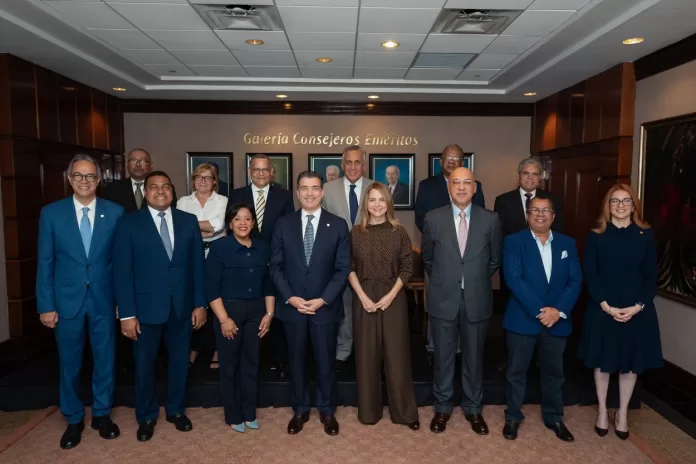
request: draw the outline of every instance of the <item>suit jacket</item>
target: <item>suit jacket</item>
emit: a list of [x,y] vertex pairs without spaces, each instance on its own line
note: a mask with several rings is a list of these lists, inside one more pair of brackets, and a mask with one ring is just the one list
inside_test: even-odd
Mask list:
[[[102,197],[123,207],[127,215],[138,210],[130,177],[112,182],[104,187],[102,194]],[[173,198],[171,206],[172,208],[176,208],[177,195],[174,187],[172,184],[172,194]],[[144,197],[143,200],[142,207],[146,206],[147,203]]]
[[342,293],[350,271],[350,237],[345,220],[322,209],[309,265],[306,264],[302,227],[302,209],[280,218],[276,225],[271,245],[270,273],[281,302],[287,302],[291,296],[298,296],[306,300],[321,298],[327,303],[311,316],[302,314],[289,304],[281,304],[278,308],[277,314],[280,320],[290,323],[299,323],[308,318],[315,324],[338,323],[344,316]]
[[[259,238],[265,242],[270,244],[275,226],[279,218],[291,213],[295,210],[292,196],[289,191],[276,186],[270,186],[265,207],[262,228],[259,234]],[[230,208],[233,204],[242,203],[255,207],[251,186],[247,186],[234,189],[227,204]]]
[[[526,217],[526,213],[522,204],[519,188],[498,196],[495,201],[494,209],[499,215],[505,236],[519,232],[528,228]],[[550,193],[541,189],[537,189],[536,194],[538,198],[550,198],[554,204],[555,215],[555,219],[552,225],[552,230],[562,232],[564,219],[563,214],[563,206],[557,197]]]
[[[443,173],[422,180],[419,184],[415,205],[415,220],[418,228],[423,234],[424,219],[427,213],[432,210],[451,204],[447,183]],[[485,200],[482,185],[479,181],[476,181],[477,186],[477,190],[472,200],[473,204],[485,208]]]
[[[344,219],[348,226],[348,230],[352,229],[353,224],[350,219],[350,211],[348,201],[345,192],[344,176],[333,181],[324,184],[324,197],[322,206],[326,210]],[[374,181],[363,176],[362,179],[361,194],[358,198],[358,206],[362,200],[362,196],[366,190]],[[355,222],[359,222],[360,218],[360,212],[358,211]]]
[[392,197],[394,203],[400,205],[409,205],[409,193],[408,186],[401,182],[397,182]]
[[424,223],[422,254],[425,270],[429,278],[428,285],[428,311],[434,317],[447,320],[455,320],[461,298],[462,277],[464,281],[464,297],[467,318],[471,323],[485,320],[491,317],[493,309],[491,277],[501,265],[503,238],[499,219],[496,213],[472,204],[468,227],[467,243],[463,258],[460,254],[453,213],[452,205],[441,207],[427,213]]
[[[529,335],[536,335],[545,330],[552,336],[568,336],[572,331],[571,312],[582,289],[582,272],[578,257],[575,240],[560,233],[553,233],[553,238],[551,242],[552,260],[551,279],[547,281],[540,252],[530,230],[526,229],[506,237],[504,243],[504,279],[511,292],[502,327],[512,332]],[[551,328],[544,327],[537,319],[541,309],[546,306],[555,308],[566,315],[567,319],[560,318]]]
[[152,217],[149,208],[146,207],[137,212],[123,217],[118,223],[114,241],[113,258],[115,288],[120,318],[135,317],[142,323],[153,324],[162,324],[168,320],[172,303],[178,320],[191,316],[193,309],[207,306],[204,285],[204,249],[200,230],[196,216],[171,207],[174,232],[173,255],[171,262],[163,245],[158,227]]
[[113,286],[112,261],[113,236],[118,219],[124,214],[122,207],[101,198],[97,198],[94,223],[89,253],[89,257],[86,255],[81,237],[72,195],[43,207],[40,214],[38,248],[36,290],[38,313],[57,311],[60,318],[71,319],[75,317],[80,309],[89,287],[94,291],[96,311],[114,317],[116,304]]

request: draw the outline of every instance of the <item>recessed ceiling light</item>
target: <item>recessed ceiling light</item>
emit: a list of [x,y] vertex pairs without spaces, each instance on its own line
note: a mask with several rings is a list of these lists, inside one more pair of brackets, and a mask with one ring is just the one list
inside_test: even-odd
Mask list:
[[535,92],[528,92],[523,94],[525,95],[523,96],[534,96],[538,94]]
[[623,40],[623,44],[630,45],[634,44],[638,44],[644,41],[644,38],[636,37],[632,38],[631,38]]
[[71,86],[62,86],[61,89],[67,91],[75,91],[76,89],[75,87]]
[[399,43],[391,40],[387,40],[389,41],[382,42],[381,45],[386,48],[395,48],[399,46]]
[[259,39],[249,39],[244,42],[250,45],[260,45],[264,44],[264,41]]
[[366,105],[369,110],[373,109],[375,106],[375,104],[371,103],[370,103]]
[[377,95],[370,95],[366,98],[371,99],[378,99],[381,98]]
[[113,87],[112,89],[115,91],[121,92],[125,92],[126,90],[126,88],[120,87]]
[[277,93],[276,98],[283,99],[288,98],[288,96],[284,94],[278,94]]
[[319,57],[321,58],[317,58],[316,61],[322,63],[327,63],[332,62],[332,58],[326,57]]

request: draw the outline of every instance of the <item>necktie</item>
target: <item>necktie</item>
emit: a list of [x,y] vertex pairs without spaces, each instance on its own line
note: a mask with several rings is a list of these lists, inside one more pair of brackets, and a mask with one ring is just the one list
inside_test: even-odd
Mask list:
[[358,210],[358,201],[357,196],[355,192],[356,184],[350,184],[349,200],[350,216],[351,220],[351,224],[355,224],[355,222]]
[[525,201],[525,214],[527,210],[528,210],[530,201],[531,201],[532,195],[531,193],[525,193],[526,200]]
[[135,184],[136,188],[134,193],[135,197],[136,204],[138,209],[140,209],[142,205],[143,199],[143,194],[141,188],[143,184],[143,182],[135,182]]
[[307,225],[305,229],[304,240],[304,251],[306,260],[306,264],[309,265],[311,257],[313,247],[314,239],[314,228],[312,222],[314,215],[307,215]]
[[263,190],[258,190],[258,198],[256,204],[255,210],[256,214],[257,224],[259,232],[261,231],[264,216],[265,206],[265,200]]
[[92,234],[91,225],[88,215],[89,211],[89,207],[83,207],[82,209],[83,215],[80,221],[80,233],[85,251],[85,252],[88,257],[90,248]]
[[460,251],[460,255],[463,257],[466,247],[468,233],[468,229],[466,219],[466,215],[464,210],[462,210],[459,215],[460,217],[459,223],[458,240],[459,247]]
[[165,218],[166,212],[159,212],[158,215],[161,219],[160,228],[160,233],[162,241],[168,256],[171,262],[173,254],[173,248],[167,225]]

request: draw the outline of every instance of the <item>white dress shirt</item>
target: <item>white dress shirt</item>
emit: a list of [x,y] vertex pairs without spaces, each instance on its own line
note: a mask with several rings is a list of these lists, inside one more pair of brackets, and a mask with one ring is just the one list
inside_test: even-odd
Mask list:
[[[362,188],[363,178],[362,176],[354,183],[355,187],[355,193],[357,197],[358,205],[360,205],[361,199],[361,194]],[[350,210],[350,190],[351,182],[344,175],[344,186],[346,198],[347,203]]]
[[270,188],[270,184],[266,185],[264,188],[260,188],[255,185],[252,182],[251,187],[253,199],[253,206],[255,209],[258,201],[259,195],[258,190],[264,191],[263,192],[264,199],[267,205],[268,201],[268,196]]
[[[174,230],[172,218],[171,208],[169,206],[164,212],[166,213],[164,217],[165,222],[167,226],[172,246],[172,252],[175,246],[174,239]],[[153,208],[148,205],[148,208],[155,223],[159,235],[161,220],[159,216],[160,211]]]
[[224,221],[228,202],[228,198],[213,191],[202,208],[194,192],[190,195],[185,196],[177,201],[177,209],[195,215],[199,221],[209,221],[214,230],[215,236],[203,238],[203,241],[210,242],[222,238],[225,234],[225,225]]
[[[537,236],[529,229],[536,243],[541,256],[542,262],[547,279],[547,282],[550,282],[552,270],[552,250],[553,232],[549,230],[549,237],[546,243],[542,243],[541,239]],[[558,312],[560,313],[560,317],[565,319],[568,317],[562,312]]]
[[313,213],[312,223],[313,227],[314,237],[315,239],[317,233],[322,209],[320,208],[313,212],[308,212],[302,208],[301,214],[302,228],[302,237],[304,240],[304,237],[308,221],[308,215]]
[[88,216],[92,233],[94,228],[95,215],[96,203],[96,196],[88,205],[84,205],[79,202],[75,196],[73,196],[73,200],[76,211],[76,213],[78,228],[79,229],[80,225],[83,215],[83,207],[89,207]]
[[534,198],[536,197],[536,189],[531,192],[527,192],[520,187],[519,190],[521,198],[521,201],[523,209],[526,218],[527,210],[527,197],[525,196],[527,193],[531,193],[530,201]]

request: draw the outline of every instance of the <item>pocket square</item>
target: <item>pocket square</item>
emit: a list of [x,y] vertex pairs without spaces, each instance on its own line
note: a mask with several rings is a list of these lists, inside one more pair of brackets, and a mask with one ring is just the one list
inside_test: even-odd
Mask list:
[[563,250],[562,252],[561,259],[564,259],[568,257],[568,254],[566,250]]

